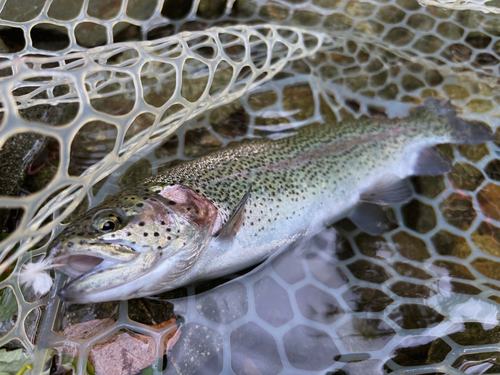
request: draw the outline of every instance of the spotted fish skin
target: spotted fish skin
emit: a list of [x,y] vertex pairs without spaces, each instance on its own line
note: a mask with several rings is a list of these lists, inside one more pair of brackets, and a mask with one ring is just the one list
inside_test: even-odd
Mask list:
[[[356,206],[362,196],[387,180],[404,178],[416,173],[419,155],[423,149],[442,143],[481,143],[491,138],[491,131],[458,119],[448,105],[434,101],[416,109],[409,117],[402,119],[365,118],[331,125],[316,123],[299,129],[296,135],[277,140],[255,139],[242,142],[237,145],[176,166],[118,194],[79,218],[59,236],[49,250],[49,257],[67,264],[61,270],[77,278],[59,293],[66,300],[92,302],[140,297],[176,288],[199,280],[222,276],[260,262],[275,252],[302,237],[316,233],[326,225],[344,217]],[[118,216],[114,230],[104,233],[98,228],[104,221],[109,227],[109,215]],[[233,218],[238,205],[243,206],[238,222]],[[230,236],[223,230],[229,225],[234,226]]]

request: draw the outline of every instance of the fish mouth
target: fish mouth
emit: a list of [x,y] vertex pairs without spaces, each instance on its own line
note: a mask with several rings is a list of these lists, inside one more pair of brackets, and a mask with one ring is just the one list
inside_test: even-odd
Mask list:
[[[63,272],[72,277],[77,277],[82,275],[92,270],[102,263],[104,259],[101,257],[89,255],[71,255],[66,258],[62,267],[64,267]],[[57,261],[60,263],[60,260]]]
[[132,247],[114,243],[92,243],[94,244],[85,243],[85,249],[71,249],[71,254],[67,254],[58,256],[53,260],[53,264],[57,265],[55,268],[69,276],[75,278],[98,268],[104,262],[109,265],[130,261],[135,258],[138,254]]
[[75,303],[92,303],[116,300],[121,299],[127,299],[146,285],[151,285],[151,279],[146,277],[158,264],[159,259],[161,258],[159,253],[153,250],[149,250],[138,254],[129,262],[110,261],[93,255],[82,257],[78,253],[76,258],[71,258],[68,256],[66,260],[76,262],[76,265],[67,266],[62,272],[68,273],[73,272],[74,276],[58,293],[59,297],[66,302]]

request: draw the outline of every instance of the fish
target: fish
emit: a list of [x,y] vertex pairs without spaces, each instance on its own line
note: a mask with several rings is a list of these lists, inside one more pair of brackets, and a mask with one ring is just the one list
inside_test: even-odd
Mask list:
[[177,165],[118,193],[77,218],[58,235],[48,248],[46,258],[56,265],[55,269],[69,276],[70,280],[58,293],[61,299],[70,302],[89,303],[145,297],[201,281],[220,277],[255,265],[304,237],[313,235],[342,218],[348,217],[365,232],[376,235],[384,232],[391,225],[384,206],[407,200],[413,193],[407,177],[414,175],[436,175],[451,171],[450,163],[433,147],[442,143],[481,144],[494,138],[491,129],[485,124],[460,119],[451,103],[429,98],[404,118],[362,118],[333,124],[317,123],[302,127],[292,136],[275,139],[259,138],[243,141],[235,145]]

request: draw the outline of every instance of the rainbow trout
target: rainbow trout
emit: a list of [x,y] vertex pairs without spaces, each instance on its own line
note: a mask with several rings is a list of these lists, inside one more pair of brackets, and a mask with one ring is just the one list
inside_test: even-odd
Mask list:
[[382,233],[387,225],[387,217],[380,205],[407,200],[412,192],[405,179],[408,175],[437,174],[449,171],[450,164],[431,148],[435,144],[448,143],[477,144],[493,139],[491,131],[485,126],[460,119],[449,104],[432,99],[404,119],[363,118],[334,125],[315,124],[301,128],[296,135],[277,140],[257,139],[242,142],[237,145],[176,166],[117,194],[78,218],[61,233],[49,247],[47,258],[73,279],[58,293],[64,300],[85,303],[136,298],[169,290],[201,280],[219,277],[257,264],[275,252],[305,236],[314,234],[327,225],[347,216],[368,233]]

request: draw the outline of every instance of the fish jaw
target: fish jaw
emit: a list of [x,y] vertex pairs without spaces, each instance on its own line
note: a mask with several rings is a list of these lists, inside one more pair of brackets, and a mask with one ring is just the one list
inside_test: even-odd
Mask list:
[[[144,280],[137,282],[142,276],[157,264],[160,253],[152,251],[146,251],[138,255],[134,260],[124,263],[112,263],[105,260],[92,270],[83,274],[71,281],[62,289],[58,293],[59,297],[68,302],[75,303],[95,303],[113,300],[129,299],[142,284]],[[154,284],[154,279],[150,281]]]
[[105,260],[92,270],[81,275],[67,284],[58,294],[64,301],[76,303],[95,303],[116,300],[125,300],[142,297],[173,289],[177,286],[177,282],[195,263],[205,248],[211,236],[212,227],[208,226],[204,231],[192,231],[198,236],[193,236],[191,241],[172,253],[166,253],[159,251],[151,250],[140,253],[132,260],[128,262],[113,263]]
[[86,243],[71,246],[71,251],[67,250],[65,245],[59,244],[51,249],[51,254],[61,254],[52,256],[52,264],[56,265],[56,269],[65,274],[71,277],[78,277],[100,265],[104,260],[108,263],[126,263],[130,262],[136,258],[139,254],[131,247],[113,243]]

